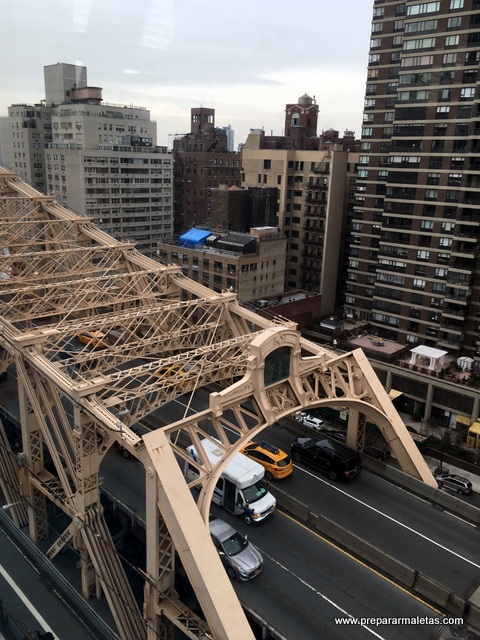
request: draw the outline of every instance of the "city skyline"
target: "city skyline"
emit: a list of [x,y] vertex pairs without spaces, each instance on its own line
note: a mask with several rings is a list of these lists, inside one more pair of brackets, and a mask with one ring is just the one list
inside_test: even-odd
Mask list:
[[0,32],[10,59],[0,91],[0,115],[6,115],[8,106],[13,103],[38,102],[43,98],[43,67],[58,62],[85,65],[89,70],[88,84],[102,87],[105,102],[147,107],[158,126],[158,144],[171,146],[172,136],[189,131],[190,109],[201,105],[216,109],[216,126],[231,125],[235,133],[235,148],[245,140],[251,128],[264,128],[267,134],[283,135],[284,107],[306,92],[315,97],[320,109],[318,131],[333,128],[341,132],[348,128],[360,136],[371,20],[371,3],[323,1],[321,6],[314,0],[303,0],[295,5],[295,11],[279,10],[277,1],[269,0],[254,4],[251,0],[227,7],[217,0],[202,5],[186,0],[152,0],[148,2],[115,4],[110,0],[97,3],[92,0],[47,0],[34,15],[27,0],[20,0],[13,5],[4,6]]

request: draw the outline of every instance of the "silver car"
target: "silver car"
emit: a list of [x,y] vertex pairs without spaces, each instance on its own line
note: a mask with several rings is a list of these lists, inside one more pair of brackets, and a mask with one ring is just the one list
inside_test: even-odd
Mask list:
[[468,479],[458,475],[453,474],[437,477],[437,482],[439,487],[448,489],[456,492],[460,494],[467,494],[467,495],[472,493],[472,483]]
[[259,550],[229,524],[222,520],[214,517],[209,523],[211,537],[230,578],[235,578],[240,581],[247,581],[259,574],[263,566],[263,558]]

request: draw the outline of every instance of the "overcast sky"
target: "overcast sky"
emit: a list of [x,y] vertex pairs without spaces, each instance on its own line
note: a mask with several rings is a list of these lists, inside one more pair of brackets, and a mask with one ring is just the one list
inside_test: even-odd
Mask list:
[[37,102],[45,97],[43,67],[58,62],[87,66],[89,85],[103,87],[103,101],[147,107],[158,124],[158,145],[170,145],[171,135],[188,132],[190,125],[190,108],[200,106],[214,108],[216,126],[232,125],[235,132],[235,146],[244,141],[251,128],[264,128],[268,134],[282,135],[285,103],[293,103],[306,92],[315,97],[320,109],[318,132],[330,128],[339,130],[352,129],[360,136],[373,0],[209,0],[11,0],[0,0],[0,37],[4,54],[0,90],[0,115],[7,115],[7,108],[11,103]]

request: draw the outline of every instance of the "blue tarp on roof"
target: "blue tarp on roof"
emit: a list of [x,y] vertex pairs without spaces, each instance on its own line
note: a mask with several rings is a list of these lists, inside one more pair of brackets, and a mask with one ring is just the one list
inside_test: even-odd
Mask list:
[[192,248],[196,245],[203,244],[208,236],[212,235],[211,231],[203,230],[193,228],[184,234],[179,238],[179,245]]

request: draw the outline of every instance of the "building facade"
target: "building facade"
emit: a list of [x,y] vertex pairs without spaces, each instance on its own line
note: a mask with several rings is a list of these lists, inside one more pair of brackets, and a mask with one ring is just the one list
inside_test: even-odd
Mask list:
[[285,290],[302,290],[321,293],[323,314],[333,313],[340,304],[342,258],[348,218],[349,202],[353,210],[353,194],[350,182],[355,181],[355,173],[358,154],[355,149],[354,135],[348,132],[342,141],[330,131],[320,136],[316,135],[318,107],[312,98],[304,94],[296,104],[286,105],[285,130],[288,135],[283,137],[265,136],[264,130],[253,130],[242,148],[242,188],[260,187],[269,188],[275,187],[278,191],[277,226],[287,238],[287,259],[285,277]]
[[240,186],[240,155],[229,150],[232,132],[215,126],[215,110],[203,107],[191,109],[190,133],[174,136],[173,149],[175,162],[174,225],[175,234],[179,235],[191,228],[200,225],[211,226],[212,188]]
[[257,227],[250,229],[250,233],[223,232],[213,232],[201,244],[181,243],[159,243],[158,248],[158,256],[162,262],[179,265],[185,274],[217,292],[228,291],[237,293],[240,302],[249,302],[272,296],[280,296],[283,292],[283,274],[285,266],[285,252],[286,238],[274,227]]
[[126,240],[138,243],[139,249],[151,254],[155,253],[157,242],[172,235],[173,221],[173,155],[164,147],[156,146],[156,123],[151,121],[149,111],[140,107],[113,105],[103,102],[101,88],[87,86],[87,68],[60,63],[45,67],[45,83],[46,99],[35,105],[13,105],[8,108],[8,117],[3,119],[1,133],[3,159],[5,163],[40,189],[54,195],[62,203],[80,213],[88,215],[110,232]]
[[373,332],[385,338],[413,346],[418,343],[455,353],[462,353],[480,361],[480,285],[478,259],[480,220],[480,160],[479,62],[480,58],[480,0],[440,0],[425,2],[410,0],[375,0],[374,5],[356,198],[346,286],[346,311],[370,323]]

